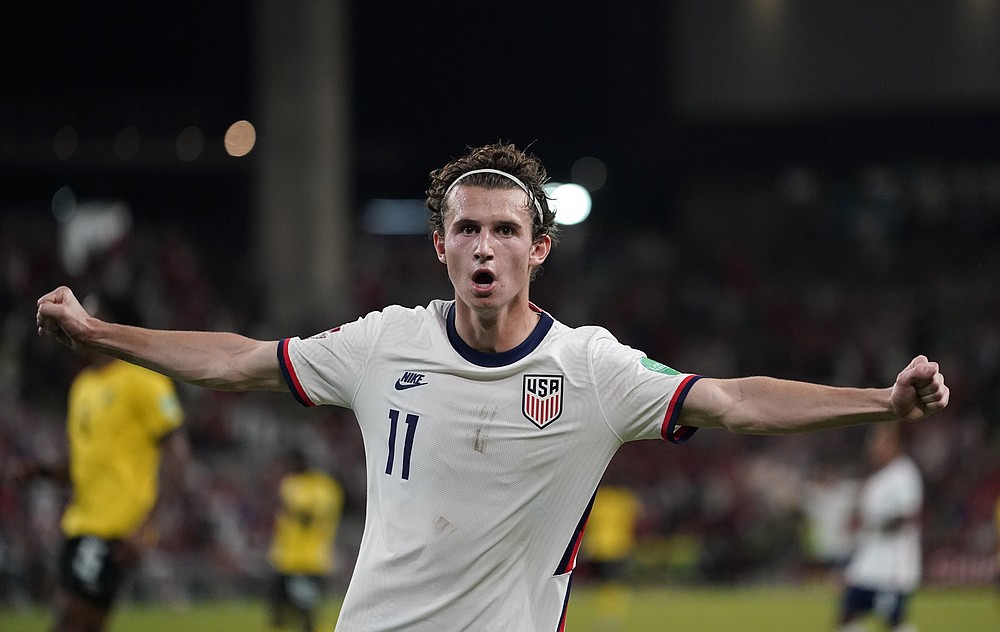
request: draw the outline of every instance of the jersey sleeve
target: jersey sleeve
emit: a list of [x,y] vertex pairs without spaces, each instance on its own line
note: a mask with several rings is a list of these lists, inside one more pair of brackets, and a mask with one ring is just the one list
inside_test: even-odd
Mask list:
[[279,341],[277,352],[279,364],[287,386],[297,401],[306,407],[327,404],[349,408],[363,378],[382,319],[382,312],[372,312],[365,317],[305,339],[299,338],[287,338]]
[[620,343],[608,333],[596,337],[591,341],[590,354],[593,376],[604,416],[611,429],[624,441],[661,438],[674,443],[685,443],[698,428],[681,426],[677,422],[686,397],[691,387],[700,376],[680,372],[646,357],[642,352]]

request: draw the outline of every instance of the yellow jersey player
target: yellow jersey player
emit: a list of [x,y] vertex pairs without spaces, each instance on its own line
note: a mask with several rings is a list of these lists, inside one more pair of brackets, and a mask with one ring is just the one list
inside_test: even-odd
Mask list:
[[[94,632],[104,629],[108,615],[127,572],[136,565],[143,549],[150,543],[152,532],[150,523],[159,497],[161,461],[164,487],[176,487],[189,454],[188,444],[180,428],[184,417],[172,380],[136,365],[95,353],[85,357],[87,365],[74,379],[69,390],[67,418],[68,466],[31,466],[23,473],[68,480],[73,494],[60,522],[64,540],[58,563],[60,592],[53,631],[84,630]],[[109,301],[88,297],[87,310],[121,321],[127,306],[109,306]]]
[[315,611],[322,595],[324,578],[332,571],[334,559],[333,546],[344,506],[344,493],[340,484],[324,472],[309,467],[304,451],[296,449],[291,453],[289,461],[290,471],[281,479],[278,505],[269,557],[276,574],[272,595],[272,627],[283,630],[290,619],[297,618],[302,632],[311,632],[315,625]]
[[595,578],[599,585],[597,604],[598,627],[603,630],[621,629],[629,606],[629,592],[626,586],[630,578],[630,565],[636,542],[636,533],[642,510],[641,500],[635,492],[622,485],[602,485],[597,491],[587,524],[585,537],[583,542],[584,550],[592,565]]

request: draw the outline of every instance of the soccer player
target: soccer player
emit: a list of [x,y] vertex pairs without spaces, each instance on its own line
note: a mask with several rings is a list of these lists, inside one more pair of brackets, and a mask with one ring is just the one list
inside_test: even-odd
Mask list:
[[[21,477],[42,476],[70,482],[73,495],[61,518],[61,527],[65,538],[58,562],[60,594],[57,599],[54,632],[98,632],[103,629],[126,574],[137,565],[142,552],[155,539],[155,509],[160,497],[159,488],[178,490],[189,456],[189,446],[181,428],[183,413],[172,381],[164,376],[89,348],[83,350],[88,364],[74,379],[69,390],[67,423],[68,465],[26,464]],[[111,321],[128,319],[125,306],[91,295],[86,302],[90,311]]]
[[405,630],[559,630],[563,627],[572,574],[590,503],[607,464],[623,442],[648,438],[682,443],[704,426],[745,433],[792,433],[898,419],[920,420],[946,406],[950,394],[937,364],[917,355],[888,388],[841,388],[763,377],[715,379],[677,371],[619,343],[607,330],[594,326],[570,328],[529,300],[529,283],[554,246],[554,214],[543,191],[546,170],[535,157],[503,143],[476,148],[431,173],[426,203],[431,212],[433,250],[453,285],[454,297],[411,309],[394,305],[308,338],[261,341],[226,332],[157,331],[109,324],[89,316],[66,286],[38,299],[38,332],[77,349],[96,349],[194,384],[229,390],[287,390],[304,406],[333,405],[353,409],[364,438],[368,481],[366,522],[356,567],[340,614],[338,630]]
[[586,526],[586,536],[583,541],[584,553],[589,560],[598,586],[595,629],[606,631],[621,629],[629,607],[632,556],[636,541],[636,534],[642,511],[642,502],[638,495],[625,485],[609,484],[606,480],[597,491]]
[[911,632],[916,629],[907,622],[907,608],[910,597],[918,586],[921,574],[921,550],[919,521],[923,495],[922,477],[915,463],[904,452],[898,424],[883,424],[870,428],[866,446],[869,460],[873,470],[861,487],[856,514],[857,533],[855,548],[844,572],[845,588],[841,603],[840,622],[842,632],[858,632],[867,629],[862,618],[871,613],[879,615],[893,632]]
[[302,632],[312,632],[315,628],[315,611],[322,597],[324,579],[331,572],[333,564],[333,546],[344,505],[344,492],[339,483],[323,471],[310,467],[303,449],[294,449],[289,456],[289,471],[280,481],[279,503],[274,526],[269,558],[276,575],[271,597],[272,615],[272,627],[277,630],[284,629],[288,621],[297,619]]

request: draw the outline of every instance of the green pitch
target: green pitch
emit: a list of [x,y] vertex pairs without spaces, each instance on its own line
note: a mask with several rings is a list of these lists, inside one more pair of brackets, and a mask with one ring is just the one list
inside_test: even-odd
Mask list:
[[[628,632],[771,632],[778,630],[830,632],[833,628],[838,592],[831,586],[755,588],[642,588],[629,594],[601,595],[591,586],[577,586],[573,590],[567,628],[568,632],[597,632],[607,630]],[[268,631],[267,614],[263,602],[215,602],[180,608],[152,605],[124,604],[115,615],[109,632],[177,632],[241,632]],[[912,604],[913,621],[921,632],[995,632],[1000,629],[1000,595],[994,587],[955,589],[925,589],[916,595]],[[46,611],[16,611],[0,609],[0,630],[7,632],[45,632],[51,622]],[[332,632],[340,602],[331,601],[322,608],[319,630]],[[881,630],[873,625],[872,632]]]

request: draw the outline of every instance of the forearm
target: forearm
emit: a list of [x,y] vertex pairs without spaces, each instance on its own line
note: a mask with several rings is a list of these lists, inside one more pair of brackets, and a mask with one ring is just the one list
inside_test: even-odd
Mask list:
[[857,388],[836,387],[765,377],[747,377],[727,380],[701,380],[695,384],[685,403],[683,423],[687,425],[724,427],[732,432],[754,434],[786,434],[821,430],[895,419],[890,404],[891,389]]
[[94,319],[86,337],[83,341],[89,348],[156,371],[179,381],[205,387],[223,390],[281,390],[285,388],[279,372],[274,344],[257,341],[234,333],[155,330],[108,323]]

